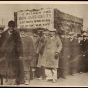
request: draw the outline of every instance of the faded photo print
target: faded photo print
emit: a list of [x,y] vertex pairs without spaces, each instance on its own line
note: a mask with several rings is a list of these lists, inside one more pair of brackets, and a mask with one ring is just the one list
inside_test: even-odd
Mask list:
[[23,1],[18,2],[12,1],[14,2],[7,2],[3,1],[5,2],[0,3],[0,86],[17,86],[38,87],[54,87],[52,86],[58,87],[73,86],[71,87],[78,86],[88,86],[88,4],[76,2],[75,3],[66,1],[68,2],[51,1],[39,2],[40,1],[33,2],[29,1],[21,2]]

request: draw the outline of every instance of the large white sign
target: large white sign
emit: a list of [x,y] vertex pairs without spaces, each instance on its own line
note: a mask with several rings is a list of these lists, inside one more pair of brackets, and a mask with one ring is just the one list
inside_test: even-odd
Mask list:
[[39,10],[29,10],[21,11],[17,12],[17,28],[40,28],[38,27],[43,28],[53,27],[54,25],[54,10],[52,9],[41,9]]

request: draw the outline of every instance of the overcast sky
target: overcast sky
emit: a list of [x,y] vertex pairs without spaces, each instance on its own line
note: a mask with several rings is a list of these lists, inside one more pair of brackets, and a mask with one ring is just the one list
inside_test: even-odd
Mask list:
[[79,17],[84,19],[84,26],[87,27],[88,27],[88,4],[0,4],[0,24],[2,24],[2,19],[4,19],[4,23],[6,26],[9,20],[13,20],[14,18],[14,12],[21,10],[23,10],[30,9],[28,10],[33,9],[48,8],[48,7],[51,8],[56,8],[61,11],[75,16]]

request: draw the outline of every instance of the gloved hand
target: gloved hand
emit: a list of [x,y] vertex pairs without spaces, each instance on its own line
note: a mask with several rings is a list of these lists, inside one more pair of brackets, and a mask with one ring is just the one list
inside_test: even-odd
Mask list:
[[58,59],[59,55],[60,54],[56,52],[55,55],[55,59]]

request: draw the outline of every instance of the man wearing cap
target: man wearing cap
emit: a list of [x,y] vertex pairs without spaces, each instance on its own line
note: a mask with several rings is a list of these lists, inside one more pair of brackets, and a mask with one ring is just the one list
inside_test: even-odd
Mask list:
[[76,48],[77,42],[74,38],[74,33],[71,33],[70,36],[70,52],[72,53],[70,53],[69,66],[70,74],[73,75],[74,75],[75,71],[75,61],[74,61],[76,58],[76,52],[75,54],[77,47]]
[[24,77],[25,85],[28,85],[30,82],[30,63],[32,59],[33,45],[33,43],[32,38],[29,37],[25,34],[27,34],[27,30],[25,29],[20,29],[20,35],[23,47],[23,58],[24,72]]
[[48,40],[47,38],[47,43],[45,47],[45,49],[43,55],[45,57],[42,57],[46,60],[45,64],[45,68],[46,80],[47,81],[51,79],[54,81],[52,82],[56,82],[57,80],[57,71],[58,65],[59,55],[62,48],[62,44],[60,39],[57,35],[56,37],[55,31],[56,33],[56,29],[52,28],[49,29],[49,35],[50,33]]
[[30,72],[31,76],[31,79],[34,79],[37,73],[37,62],[38,58],[39,48],[38,46],[39,42],[38,30],[37,29],[33,29],[32,32],[33,33],[31,37],[33,42],[33,46],[32,59],[30,63],[31,69],[30,68],[31,74]]
[[71,50],[70,56],[71,56],[69,60],[69,66],[70,74],[73,75],[77,72],[78,63],[79,59],[80,55],[79,57],[80,51],[80,46],[79,48],[80,44],[79,42],[78,44],[78,39],[76,37],[74,33],[72,33],[70,37],[70,52]]
[[49,30],[47,29],[42,29],[38,31],[42,32],[41,36],[38,38],[40,38],[39,41],[39,46],[38,44],[39,48],[39,54],[37,67],[39,68],[39,78],[37,79],[45,79],[45,58],[44,60],[43,55],[46,44],[47,39],[49,34]]
[[13,81],[15,81],[15,79],[17,83],[17,78],[19,79],[18,74],[19,76],[20,66],[20,62],[22,58],[22,44],[21,39],[19,34],[15,29],[14,31],[15,26],[15,22],[11,20],[11,21],[8,22],[8,29],[2,33],[1,37],[2,41],[1,44],[1,48],[3,56],[4,60],[5,58],[6,64],[6,68],[5,72],[7,79],[7,85],[13,85]]

